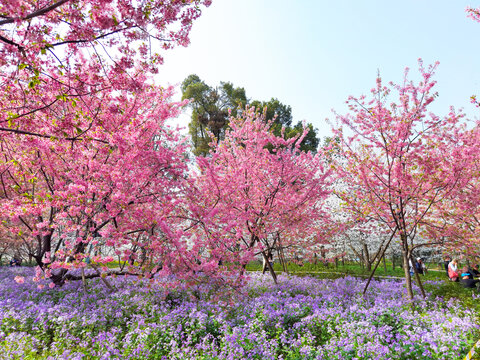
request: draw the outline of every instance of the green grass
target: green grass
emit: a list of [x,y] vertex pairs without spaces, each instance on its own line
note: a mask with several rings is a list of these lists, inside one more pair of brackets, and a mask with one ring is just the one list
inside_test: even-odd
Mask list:
[[[292,263],[288,263],[287,269],[289,273],[299,275],[305,274],[330,278],[329,273],[333,278],[338,273],[343,276],[346,275],[360,276],[364,277],[369,276],[371,272],[357,263],[348,263],[342,264],[340,261],[337,266],[333,263],[329,263],[327,266],[319,262],[316,264],[310,263],[306,263],[302,266]],[[397,265],[393,270],[392,265],[387,262],[387,267],[386,272],[382,263],[376,268],[375,276],[404,277],[404,270]],[[430,270],[422,279],[429,280],[446,279],[446,275],[444,271],[438,271],[437,265],[429,265]],[[247,270],[252,271],[262,271],[262,263],[258,261],[247,264]],[[280,263],[274,263],[274,270],[279,273],[284,272]]]

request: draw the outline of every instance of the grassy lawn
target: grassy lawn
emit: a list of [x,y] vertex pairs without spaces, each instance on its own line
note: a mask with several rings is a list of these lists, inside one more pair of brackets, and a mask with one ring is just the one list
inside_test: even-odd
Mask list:
[[[367,276],[370,276],[371,271],[367,271],[366,268],[357,263],[348,263],[342,264],[340,261],[337,265],[334,263],[329,263],[327,266],[320,262],[316,264],[310,263],[305,263],[301,266],[294,263],[288,263],[287,269],[289,273],[301,275],[303,272],[312,275],[317,275],[323,273],[331,273],[333,276],[336,272],[342,275]],[[399,266],[395,266],[395,269],[392,269],[392,264],[387,262],[386,272],[382,262],[376,270],[375,275],[376,276],[404,277],[404,270]],[[422,279],[430,280],[441,279],[446,279],[446,275],[444,270],[440,270],[436,264],[427,264],[428,272]],[[258,261],[247,264],[247,270],[252,271],[262,271],[262,263]],[[278,263],[274,263],[274,270],[279,273],[283,272],[282,264]]]

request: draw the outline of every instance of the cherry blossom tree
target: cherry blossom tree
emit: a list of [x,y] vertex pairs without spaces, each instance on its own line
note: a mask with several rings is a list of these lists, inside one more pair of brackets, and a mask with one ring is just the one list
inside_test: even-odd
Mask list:
[[172,103],[168,100],[172,90],[154,86],[152,77],[163,60],[161,52],[178,45],[186,47],[193,21],[201,15],[201,8],[210,4],[209,0],[134,1],[88,0],[0,0],[0,98],[1,190],[0,195],[2,224],[16,241],[21,241],[42,270],[59,285],[72,276],[67,269],[84,265],[83,259],[105,260],[105,251],[133,264],[144,264],[149,271],[153,268],[164,269],[163,262],[174,263],[169,257],[181,243],[175,230],[176,224],[167,224],[167,218],[178,204],[186,169],[184,144],[173,130],[166,127],[165,120],[176,116],[182,104]]
[[0,240],[0,264],[2,264],[2,260],[7,256],[12,256],[15,251],[15,247],[14,246],[15,242],[11,241],[11,237],[7,236],[3,236]]
[[[466,11],[468,17],[477,22],[480,22],[480,8],[477,8],[467,7]],[[480,107],[480,103],[476,95],[472,95],[471,98],[471,102],[477,106],[478,107]]]
[[480,170],[480,158],[477,151],[480,143],[480,129],[478,121],[476,126],[464,132],[463,137],[464,157],[468,156],[468,163],[463,170],[463,177],[468,181],[464,181],[461,187],[457,187],[450,197],[442,203],[436,214],[438,221],[443,223],[446,230],[444,235],[450,240],[444,245],[450,252],[455,253],[460,251],[462,255],[470,259],[478,259],[478,254],[480,247],[479,241],[480,229],[480,183],[478,177]]
[[[442,233],[445,229],[445,223],[437,216],[441,204],[451,198],[456,189],[460,188],[469,180],[463,171],[469,162],[472,148],[466,147],[463,138],[465,131],[461,122],[463,115],[455,112],[453,107],[448,115],[443,118],[431,113],[427,109],[437,95],[431,91],[436,82],[432,78],[437,64],[426,68],[419,60],[421,80],[418,84],[408,80],[406,70],[403,84],[384,86],[379,77],[370,100],[365,96],[348,98],[351,114],[337,116],[338,126],[333,129],[340,142],[333,144],[342,156],[333,159],[333,168],[348,186],[347,191],[340,191],[336,194],[344,201],[349,210],[358,214],[359,218],[370,219],[380,222],[390,229],[391,233],[396,235],[401,244],[408,294],[413,297],[409,267],[413,251],[422,246],[437,244],[442,241]],[[420,232],[430,235],[421,243],[413,242]],[[398,93],[398,101],[389,103],[390,92]]]
[[[480,228],[479,227],[479,195],[478,170],[479,172],[478,156],[474,154],[480,140],[479,127],[478,122],[473,129],[465,132],[463,140],[466,151],[472,152],[469,164],[464,169],[464,173],[468,174],[469,181],[457,189],[453,196],[449,200],[443,202],[441,210],[437,212],[437,216],[445,225],[448,230],[448,236],[450,240],[445,246],[450,252],[458,252],[459,248],[465,256],[478,259],[478,252],[480,248],[477,240]],[[467,16],[475,21],[480,22],[480,8],[466,7]],[[480,106],[476,96],[474,94],[471,98],[471,102],[477,106]]]
[[[52,136],[71,140],[72,136],[64,134],[64,127],[68,131],[75,125],[81,133],[88,132],[88,125],[96,119],[96,108],[86,106],[91,104],[90,98],[95,95],[99,101],[113,91],[127,91],[138,93],[151,86],[148,75],[156,72],[163,59],[160,52],[178,45],[185,46],[189,43],[188,36],[194,20],[200,16],[202,5],[210,5],[210,0],[167,1],[57,0],[0,0],[0,7],[0,109],[0,133],[11,132],[48,138]],[[84,102],[83,109],[92,120],[82,128],[65,120],[62,105],[67,101],[76,104]],[[52,124],[51,128],[42,128],[46,124]]]
[[300,248],[302,252],[308,252],[310,247],[317,244],[328,219],[323,207],[323,202],[330,192],[330,182],[329,171],[325,169],[323,159],[318,155],[302,152],[299,147],[307,130],[300,136],[289,139],[279,136],[275,136],[271,130],[272,122],[265,122],[264,115],[256,113],[254,108],[247,108],[240,116],[230,119],[230,129],[226,131],[225,138],[221,143],[213,139],[211,156],[197,159],[199,169],[195,179],[195,191],[192,195],[191,206],[186,217],[197,220],[194,227],[203,234],[193,245],[199,249],[208,249],[209,256],[223,261],[227,259],[241,266],[252,260],[253,256],[260,255],[264,258],[275,281],[276,276],[268,260],[270,252],[279,247],[292,250]]
[[480,22],[480,8],[477,8],[467,7],[466,12],[467,12],[467,16],[475,21]]
[[[91,103],[80,102],[75,106],[69,101],[64,101],[64,112],[82,127],[89,127],[89,136],[82,135],[72,140],[82,132],[73,126],[63,140],[13,133],[4,134],[0,141],[2,151],[0,180],[1,186],[1,216],[6,230],[30,243],[31,253],[40,268],[46,270],[56,284],[62,284],[64,280],[69,278],[67,270],[72,267],[84,266],[83,261],[87,256],[98,262],[105,260],[105,254],[97,253],[102,245],[123,259],[137,260],[131,249],[140,247],[155,251],[152,255],[157,261],[164,251],[163,243],[171,244],[175,237],[165,220],[178,203],[178,197],[186,171],[185,148],[177,133],[164,124],[167,119],[176,115],[183,104],[170,103],[168,99],[173,89],[151,88],[134,97],[126,93],[111,93],[100,102],[94,96]],[[97,121],[90,123],[88,107],[96,107]],[[49,271],[56,268],[63,270],[55,272]]]
[[345,243],[348,248],[361,262],[367,271],[371,271],[373,264],[381,259],[381,252],[388,236],[382,228],[382,224],[371,222],[358,222],[360,223],[351,222],[347,228],[342,231],[341,236],[345,238]]

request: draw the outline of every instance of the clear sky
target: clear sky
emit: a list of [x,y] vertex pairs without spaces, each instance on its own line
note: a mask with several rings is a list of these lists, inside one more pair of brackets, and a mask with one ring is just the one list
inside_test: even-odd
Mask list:
[[[294,121],[305,120],[314,124],[321,137],[330,135],[330,128],[324,118],[334,119],[332,108],[341,114],[347,112],[345,101],[349,95],[367,94],[375,84],[377,69],[385,81],[401,81],[405,67],[410,67],[412,76],[418,78],[417,59],[422,57],[426,65],[440,60],[436,77],[439,96],[431,110],[438,115],[445,115],[451,105],[464,109],[470,119],[477,119],[480,111],[468,102],[471,95],[480,93],[480,24],[466,17],[465,6],[479,6],[479,0],[406,0],[400,1],[378,0],[339,0],[335,1],[313,0],[213,0],[212,5],[205,10],[192,29],[190,47],[165,52],[165,61],[157,79],[161,85],[179,84],[190,74],[196,74],[209,85],[216,86],[221,81],[228,81],[239,87],[244,87],[250,99],[267,100],[273,97],[292,107]],[[185,113],[178,122],[187,123],[190,116]]]

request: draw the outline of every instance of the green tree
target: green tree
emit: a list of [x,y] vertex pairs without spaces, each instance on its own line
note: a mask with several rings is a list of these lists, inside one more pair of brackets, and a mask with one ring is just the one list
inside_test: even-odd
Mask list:
[[[217,139],[222,140],[228,126],[230,110],[232,116],[236,116],[238,111],[244,108],[247,104],[256,108],[258,112],[262,112],[266,107],[266,120],[275,119],[272,128],[275,135],[279,136],[285,127],[285,137],[290,138],[303,133],[303,124],[299,122],[292,126],[293,117],[291,107],[282,103],[275,97],[268,101],[248,101],[244,88],[235,88],[231,82],[221,82],[219,88],[214,88],[208,85],[196,75],[190,75],[183,82],[181,87],[182,93],[182,99],[191,99],[190,106],[192,110],[192,118],[189,124],[189,132],[192,138],[194,155],[206,155],[210,150],[209,146],[210,138],[207,131],[211,132]],[[305,125],[310,129],[301,145],[302,151],[316,151],[319,143],[315,128],[310,123]]]
[[219,88],[214,88],[208,85],[196,75],[189,75],[183,82],[181,86],[182,94],[182,99],[191,99],[190,105],[192,109],[192,119],[189,125],[189,132],[191,136],[194,148],[193,151],[195,155],[208,155],[210,138],[207,131],[211,132],[217,139],[223,139],[225,131],[228,125],[229,111],[235,116],[238,108],[243,108],[247,102],[245,91],[243,88],[235,88],[230,82],[221,82]]
[[[285,130],[285,138],[291,138],[303,133],[303,123],[299,121],[295,125],[291,126],[293,120],[291,107],[282,103],[276,98],[273,98],[268,101],[259,101],[255,100],[249,103],[250,105],[255,107],[259,112],[266,108],[266,120],[271,120],[275,118],[275,121],[272,127],[273,131],[276,136],[280,136],[283,127]],[[317,138],[316,130],[311,123],[306,124],[309,130],[309,131],[301,145],[301,150],[307,152],[309,151],[316,152],[320,142],[318,136]]]

